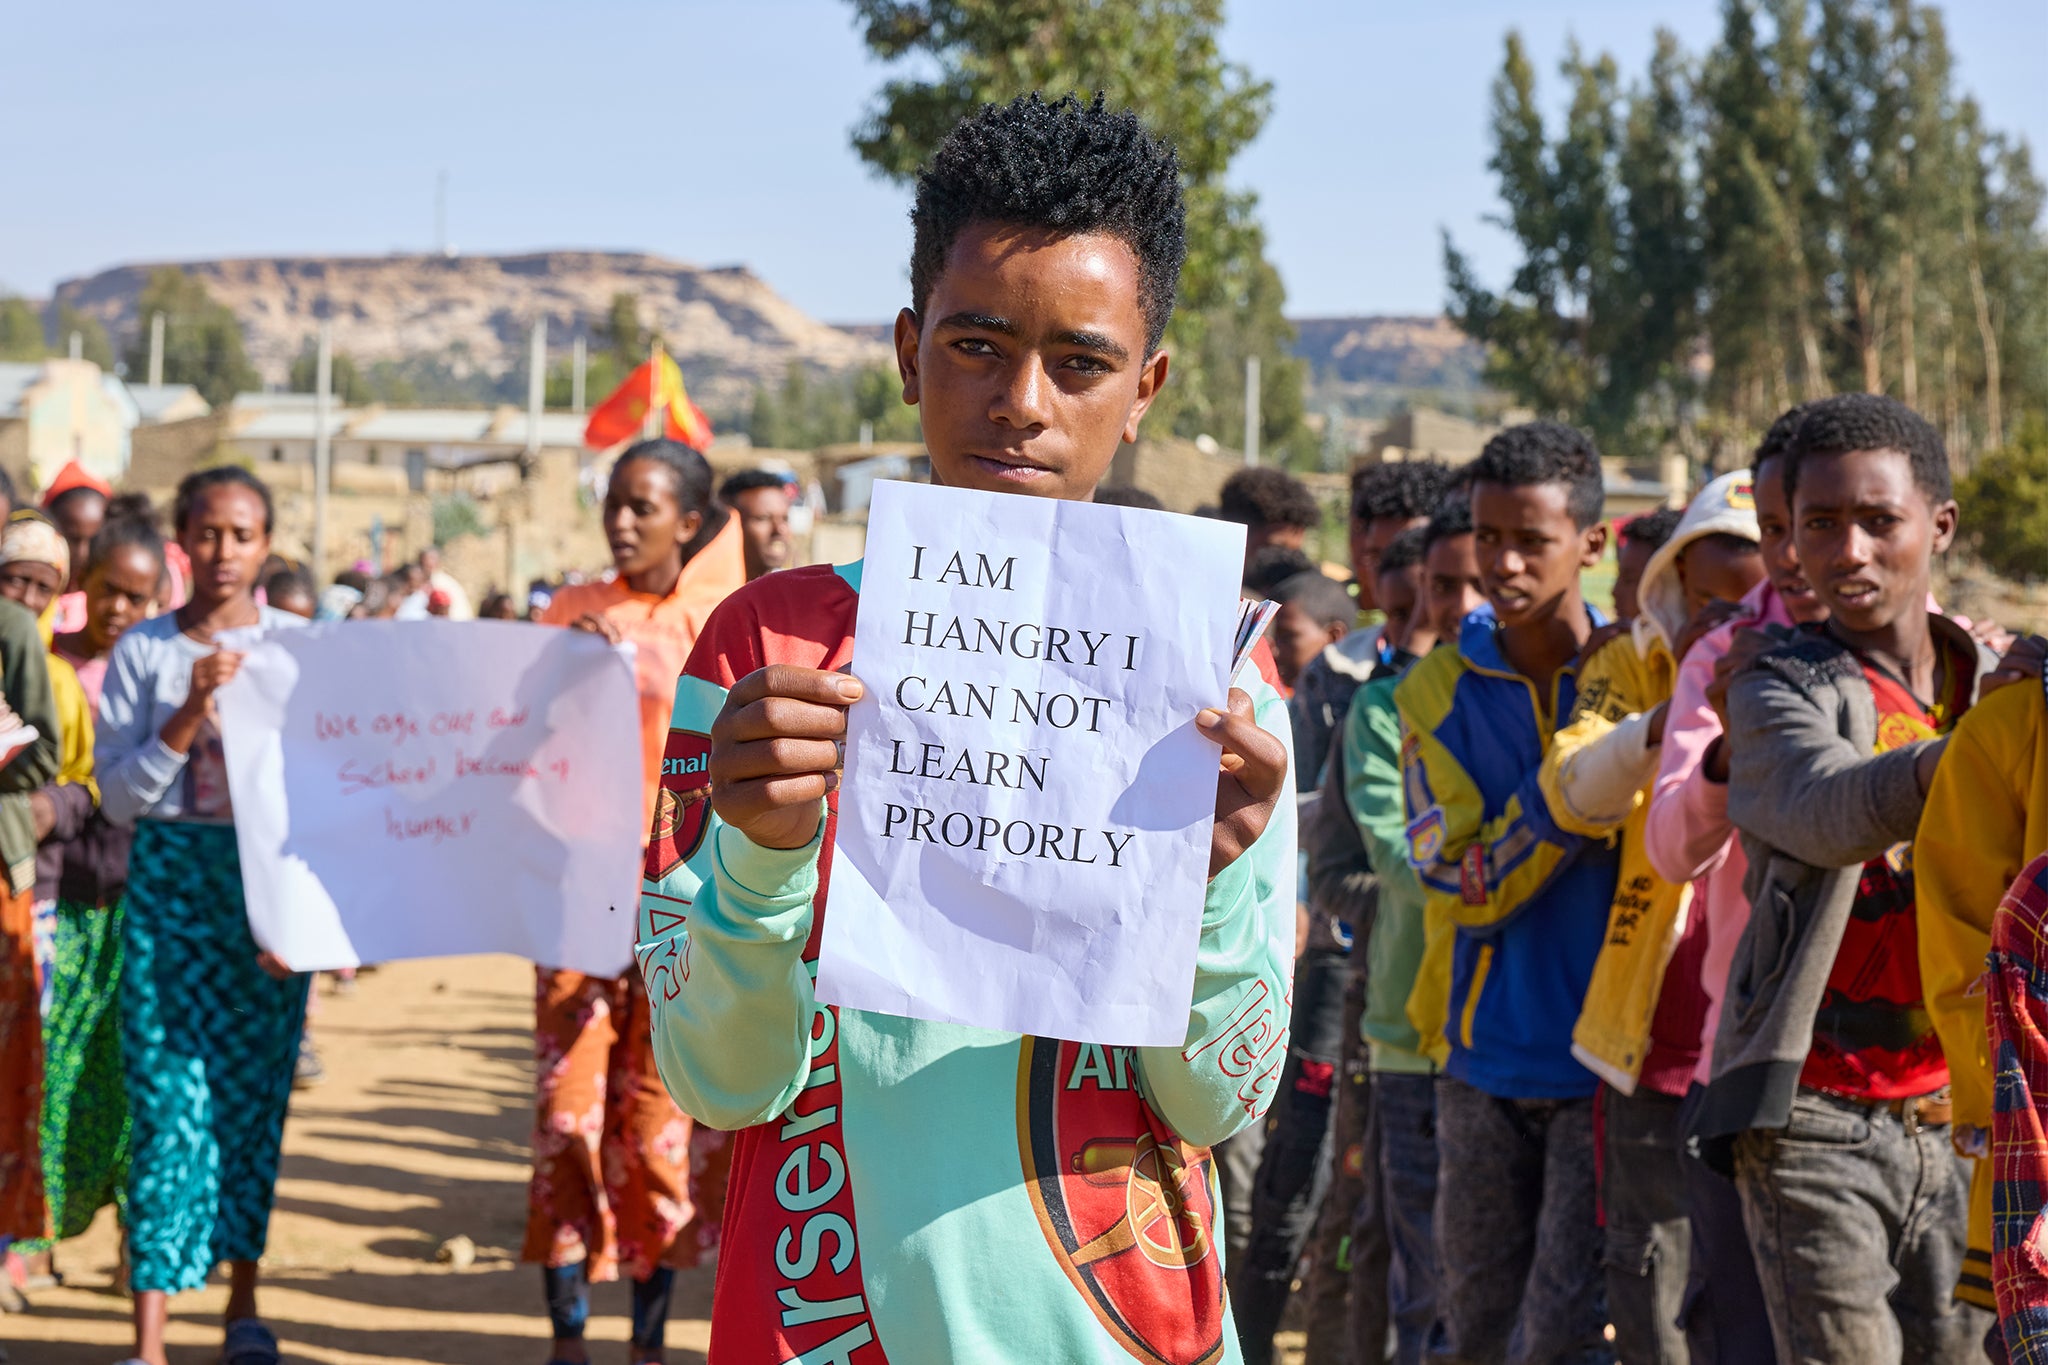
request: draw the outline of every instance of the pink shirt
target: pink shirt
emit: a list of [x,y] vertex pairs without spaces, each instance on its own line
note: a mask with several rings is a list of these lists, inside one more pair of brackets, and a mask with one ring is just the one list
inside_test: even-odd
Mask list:
[[1694,1080],[1703,1085],[1709,1080],[1719,1014],[1734,953],[1751,910],[1743,886],[1747,860],[1727,814],[1727,786],[1710,781],[1701,766],[1706,751],[1723,729],[1705,696],[1716,664],[1726,654],[1738,630],[1760,624],[1791,625],[1791,617],[1767,579],[1743,599],[1744,615],[1709,632],[1694,644],[1680,664],[1667,714],[1663,743],[1646,823],[1645,848],[1656,873],[1671,883],[1693,882],[1693,913],[1701,919],[1706,940],[1700,960],[1701,986],[1707,1001]]

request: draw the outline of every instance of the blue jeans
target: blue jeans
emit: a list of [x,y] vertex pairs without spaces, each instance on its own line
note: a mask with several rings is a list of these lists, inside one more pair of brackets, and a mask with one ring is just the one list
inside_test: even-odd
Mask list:
[[1371,1079],[1381,1187],[1380,1211],[1393,1251],[1385,1290],[1395,1337],[1394,1365],[1420,1365],[1428,1353],[1443,1347],[1438,1323],[1440,1272],[1434,1225],[1434,1210],[1438,1181],[1435,1078],[1426,1074],[1374,1072]]

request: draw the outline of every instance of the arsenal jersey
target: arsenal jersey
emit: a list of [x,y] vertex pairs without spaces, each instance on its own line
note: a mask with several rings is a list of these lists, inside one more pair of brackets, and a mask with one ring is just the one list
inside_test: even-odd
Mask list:
[[[739,589],[709,617],[678,686],[645,873],[637,956],[649,990],[659,1070],[679,1105],[699,1121],[736,1132],[714,1300],[711,1365],[1019,1360],[1190,1365],[1239,1359],[1224,1287],[1220,1198],[1210,1147],[1264,1115],[1287,1049],[1295,883],[1294,805],[1283,799],[1262,839],[1208,884],[1190,1015],[1181,1047],[1116,1047],[1021,1036],[821,1005],[812,988],[834,841],[836,796],[827,798],[818,837],[804,850],[764,850],[718,820],[708,802],[709,730],[732,684],[769,663],[859,671],[852,654],[860,565],[775,573]],[[1259,724],[1284,742],[1290,732],[1282,699],[1249,665],[1236,683],[1253,695]]]

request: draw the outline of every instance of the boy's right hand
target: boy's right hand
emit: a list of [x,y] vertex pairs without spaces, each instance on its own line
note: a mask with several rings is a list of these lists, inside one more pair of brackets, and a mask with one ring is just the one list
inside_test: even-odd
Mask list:
[[709,772],[711,805],[722,820],[763,848],[800,849],[814,838],[820,822],[819,800],[836,787],[843,762],[847,707],[865,695],[862,683],[846,674],[772,664],[736,682],[712,728]]

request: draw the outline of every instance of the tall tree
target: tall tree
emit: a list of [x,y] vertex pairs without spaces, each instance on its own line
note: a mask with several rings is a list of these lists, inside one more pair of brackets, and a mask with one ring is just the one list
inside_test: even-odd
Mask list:
[[1572,44],[1560,68],[1573,93],[1562,128],[1553,142],[1541,114],[1533,69],[1519,35],[1511,33],[1493,96],[1494,157],[1506,212],[1493,220],[1516,235],[1524,258],[1503,292],[1487,289],[1448,236],[1444,245],[1453,317],[1467,333],[1489,344],[1491,380],[1537,410],[1583,422],[1616,452],[1653,446],[1674,435],[1685,413],[1702,266],[1696,222],[1688,75],[1675,39],[1661,33],[1647,83],[1623,97],[1616,63],[1605,55],[1589,59]]
[[165,383],[192,383],[209,403],[217,407],[232,400],[237,393],[258,389],[261,380],[246,356],[240,324],[229,309],[212,298],[202,282],[173,266],[154,269],[137,302],[139,329],[125,356],[129,375],[147,375],[150,343],[150,319],[159,312],[166,317],[163,369]]
[[[1607,444],[1642,452],[1674,439],[1690,453],[1736,455],[1790,402],[1848,388],[1897,394],[1942,424],[1960,464],[2003,441],[2018,414],[2048,410],[2048,315],[2011,302],[2048,295],[2043,189],[2024,146],[1983,129],[1975,103],[1959,95],[1939,10],[1907,0],[1723,0],[1721,37],[1696,68],[1667,35],[1660,36],[1646,76],[1616,116],[1611,61],[1570,52],[1563,66],[1573,97],[1560,129],[1545,128],[1525,50],[1512,34],[1493,98],[1494,169],[1522,261],[1502,291],[1488,289],[1447,241],[1450,310],[1468,333],[1488,344],[1492,379],[1525,403],[1590,425]],[[1705,420],[1691,421],[1694,395],[1703,383]]]
[[104,371],[111,373],[115,368],[115,355],[105,327],[97,318],[74,308],[68,304],[59,304],[56,314],[56,334],[57,346],[63,354],[69,355],[70,338],[75,334],[79,337],[81,358],[97,365]]
[[612,295],[605,320],[594,329],[596,338],[609,354],[621,376],[648,358],[659,333],[643,324],[640,317],[638,294],[619,292]]
[[0,361],[17,362],[39,360],[46,355],[47,349],[41,320],[36,311],[26,300],[15,296],[0,296]]
[[885,176],[907,183],[955,123],[975,109],[1036,90],[1048,96],[1102,93],[1115,105],[1132,109],[1179,152],[1188,212],[1188,256],[1167,341],[1178,361],[1152,419],[1184,435],[1208,433],[1229,442],[1243,429],[1244,360],[1255,355],[1262,361],[1262,439],[1275,447],[1299,442],[1303,369],[1288,352],[1294,335],[1282,315],[1284,288],[1266,258],[1255,196],[1225,183],[1231,161],[1256,137],[1270,110],[1271,86],[1221,54],[1222,0],[850,0],[869,51],[886,63],[908,63],[911,72],[888,79],[852,140],[858,155]]
[[[339,402],[359,404],[375,401],[379,396],[370,380],[349,354],[337,351],[331,356],[330,367],[331,392]],[[300,393],[313,393],[317,391],[318,373],[317,339],[308,338],[293,361],[288,376],[289,391]]]

